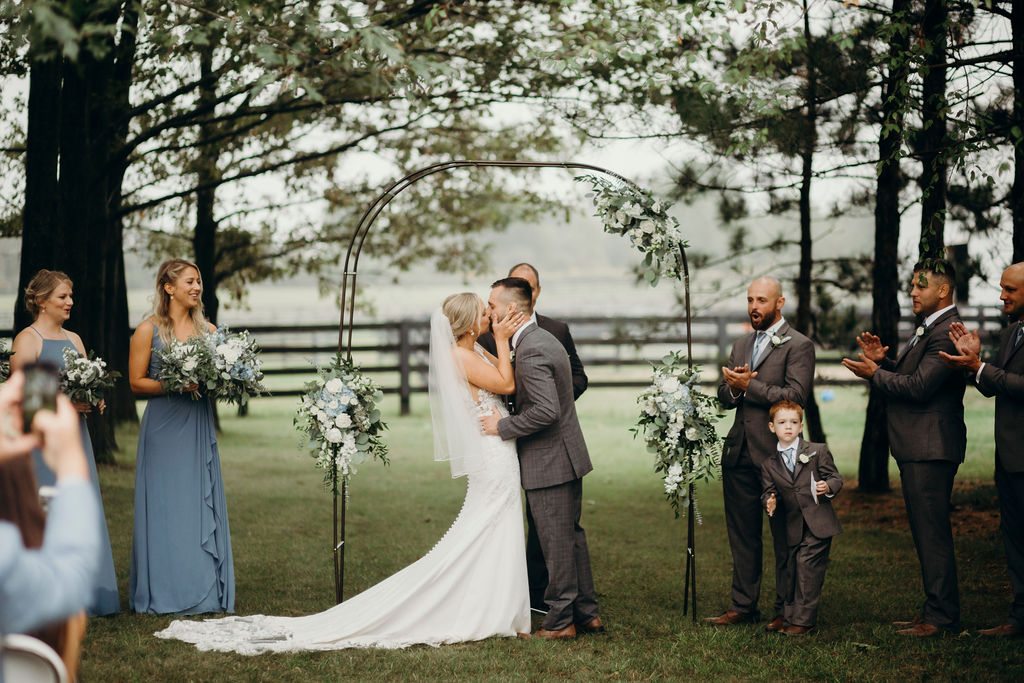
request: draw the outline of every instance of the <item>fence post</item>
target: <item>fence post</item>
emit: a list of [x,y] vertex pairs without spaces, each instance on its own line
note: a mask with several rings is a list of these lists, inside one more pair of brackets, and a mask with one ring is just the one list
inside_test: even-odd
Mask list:
[[717,330],[717,359],[729,358],[730,339],[727,334],[727,330],[728,320],[726,315],[720,315],[715,317]]
[[400,406],[400,415],[407,416],[410,411],[411,386],[410,381],[410,331],[411,325],[409,319],[403,319],[399,324],[399,367],[400,379],[399,384]]

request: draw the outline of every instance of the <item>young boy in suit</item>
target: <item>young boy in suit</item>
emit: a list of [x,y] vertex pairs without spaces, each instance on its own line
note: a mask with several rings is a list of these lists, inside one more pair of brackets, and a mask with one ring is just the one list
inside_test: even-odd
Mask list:
[[763,488],[762,501],[769,516],[773,516],[777,511],[784,515],[788,549],[783,580],[785,599],[783,615],[784,623],[775,630],[788,636],[804,636],[815,627],[820,594],[828,561],[832,537],[841,532],[841,527],[830,502],[843,483],[826,444],[806,442],[801,438],[803,410],[796,402],[783,400],[771,406],[769,429],[778,438],[777,455],[764,461],[761,467]]

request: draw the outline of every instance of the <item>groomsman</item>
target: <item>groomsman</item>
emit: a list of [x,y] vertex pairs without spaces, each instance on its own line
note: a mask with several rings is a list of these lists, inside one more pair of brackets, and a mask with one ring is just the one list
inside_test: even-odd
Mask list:
[[1024,635],[1024,354],[1021,350],[1024,333],[1024,261],[1010,266],[1004,271],[1000,281],[1003,310],[1009,321],[995,359],[984,363],[980,358],[981,344],[977,331],[970,332],[960,323],[951,324],[950,338],[956,344],[958,355],[939,353],[950,367],[968,370],[970,379],[985,396],[995,396],[995,483],[999,494],[1001,523],[1013,597],[1008,620],[997,626],[979,631],[984,636],[1007,637]]
[[[571,368],[574,399],[578,399],[588,386],[588,379],[578,354],[568,326],[565,322],[544,316],[536,313],[536,303],[541,290],[538,271],[530,263],[518,263],[509,270],[508,276],[525,279],[531,286],[533,311],[531,319],[539,327],[551,333],[564,347],[569,358]],[[527,564],[530,592],[531,609],[545,614],[547,608],[544,597],[548,582],[547,571],[543,554],[528,501],[526,507],[527,533]],[[478,343],[492,353],[496,354],[495,342],[492,334],[488,332],[478,337]]]
[[958,632],[960,628],[960,610],[956,564],[950,519],[950,498],[955,474],[965,455],[966,439],[963,404],[965,385],[963,374],[946,366],[940,354],[956,351],[949,334],[952,325],[961,321],[953,301],[955,274],[951,263],[944,261],[916,264],[909,289],[918,326],[895,362],[885,355],[888,349],[876,335],[865,332],[858,336],[859,360],[844,358],[842,364],[880,391],[887,398],[887,424],[891,452],[898,465],[909,523],[921,567],[925,599],[919,614],[910,621],[894,621],[898,635],[924,637],[933,636],[941,631]]
[[[703,619],[706,623],[723,626],[759,620],[758,604],[762,574],[762,536],[763,522],[761,464],[775,455],[777,440],[769,428],[769,409],[774,403],[787,399],[803,407],[811,396],[815,363],[815,349],[810,340],[789,326],[781,314],[785,301],[779,281],[769,276],[752,281],[747,292],[748,313],[754,332],[737,339],[732,348],[728,365],[723,368],[717,395],[726,408],[737,409],[734,423],[727,437],[722,459],[723,492],[727,529],[733,561],[731,604],[722,615]],[[774,541],[776,576],[776,595],[773,618],[766,628],[776,631],[783,627],[784,586],[789,585],[786,564],[788,549],[784,516],[769,519]]]

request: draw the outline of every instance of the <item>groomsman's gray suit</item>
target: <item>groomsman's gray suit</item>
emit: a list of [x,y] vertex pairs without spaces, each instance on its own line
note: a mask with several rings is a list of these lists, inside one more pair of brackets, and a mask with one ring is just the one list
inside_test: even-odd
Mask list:
[[939,316],[917,341],[904,347],[896,362],[886,356],[872,376],[871,383],[887,397],[887,423],[891,452],[899,467],[908,518],[921,566],[926,599],[918,616],[929,624],[950,631],[959,631],[960,611],[955,558],[950,519],[950,497],[955,474],[965,455],[966,443],[963,402],[965,379],[962,372],[947,367],[939,355],[939,350],[955,356],[958,352],[949,337],[949,325],[960,320],[956,307]]
[[[777,402],[786,398],[804,406],[812,394],[815,359],[814,344],[805,336],[793,329],[788,322],[783,322],[776,334],[780,339],[791,338],[777,347],[767,342],[756,363],[750,367],[759,374],[751,379],[747,391],[737,397],[723,379],[718,387],[718,397],[726,407],[736,409],[735,421],[727,437],[722,459],[723,492],[727,527],[733,560],[733,578],[730,610],[754,619],[759,617],[758,603],[762,573],[762,537],[763,521],[761,464],[776,453],[777,438],[769,429],[769,408]],[[770,518],[776,559],[776,587],[775,614],[781,616],[784,599],[781,583],[787,549],[784,530],[777,518]],[[738,339],[733,345],[728,366],[734,368],[750,363],[756,336],[755,332]]]
[[541,628],[550,631],[559,631],[573,624],[586,624],[599,616],[585,533],[580,524],[582,500],[582,477],[593,469],[575,409],[571,368],[565,349],[553,335],[531,323],[521,331],[515,345],[516,413],[497,422],[501,439],[516,439],[521,471],[521,481],[531,509],[548,571],[548,585],[545,595],[548,611]]
[[[827,496],[819,495],[816,502],[811,490],[811,479],[827,482],[833,496],[841,490],[843,483],[826,444],[803,441],[801,437],[796,444],[794,471],[790,472],[779,452],[762,464],[762,504],[766,503],[769,495],[776,494],[777,507],[774,517],[784,520],[786,541],[788,548],[784,577],[785,603],[783,614],[786,623],[809,628],[815,626],[820,595],[829,558],[831,538],[841,532],[841,526]],[[800,454],[810,456],[807,464],[800,463]]]
[[995,362],[986,362],[977,380],[978,389],[986,396],[995,396],[995,431],[996,455],[995,482],[999,493],[1001,522],[1013,595],[1009,621],[1019,629],[1024,630],[1024,349],[1024,342],[1013,344],[1017,331],[1024,323],[1019,321],[1008,326],[1003,336]]

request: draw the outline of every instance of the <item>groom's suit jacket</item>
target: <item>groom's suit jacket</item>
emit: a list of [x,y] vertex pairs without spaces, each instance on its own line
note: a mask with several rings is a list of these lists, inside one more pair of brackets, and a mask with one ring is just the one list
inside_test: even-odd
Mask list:
[[516,413],[499,421],[498,430],[502,440],[517,439],[522,485],[526,490],[550,487],[581,478],[593,469],[577,416],[574,402],[572,376],[568,355],[556,338],[536,325],[531,325],[522,330],[515,348]]
[[1024,473],[1024,343],[1012,349],[1011,344],[1017,329],[1024,322],[1009,325],[1004,333],[995,362],[986,362],[977,381],[978,390],[987,397],[995,396],[995,436],[997,457],[1004,470],[1011,473]]
[[945,461],[959,464],[964,460],[966,445],[963,400],[966,384],[963,372],[947,367],[939,355],[940,350],[954,356],[958,354],[948,334],[952,323],[960,321],[957,309],[952,308],[937,319],[924,332],[913,346],[907,344],[896,360],[885,357],[871,379],[871,384],[885,395],[887,400],[888,431],[892,455],[897,462]]
[[[763,487],[762,504],[766,503],[769,496],[775,493],[778,507],[776,513],[783,513],[786,521],[787,541],[789,546],[798,545],[803,537],[804,523],[813,535],[820,539],[830,538],[841,532],[841,527],[827,495],[819,495],[816,503],[810,487],[812,475],[816,481],[825,481],[834,496],[842,487],[843,481],[826,444],[808,442],[800,438],[797,443],[795,470],[790,473],[777,449],[775,456],[767,459],[761,466]],[[800,463],[800,454],[808,458],[808,464]]]
[[[718,397],[726,407],[737,409],[735,420],[726,439],[726,449],[723,453],[722,465],[728,467],[737,465],[744,443],[755,466],[760,466],[775,450],[777,439],[768,428],[770,406],[781,400],[788,399],[805,406],[812,392],[815,363],[815,353],[813,342],[784,322],[775,334],[781,339],[791,338],[777,347],[768,342],[756,365],[750,369],[757,372],[757,376],[751,380],[747,391],[736,397],[723,379],[718,387]],[[749,364],[756,336],[754,332],[741,338],[734,343],[730,356],[728,367],[732,368]]]

